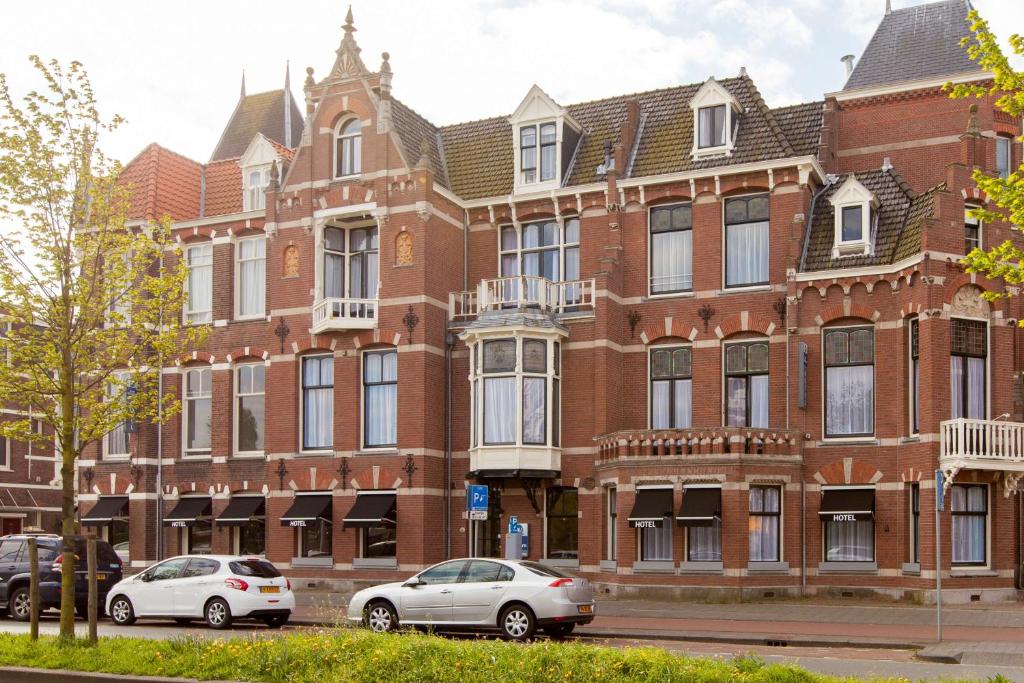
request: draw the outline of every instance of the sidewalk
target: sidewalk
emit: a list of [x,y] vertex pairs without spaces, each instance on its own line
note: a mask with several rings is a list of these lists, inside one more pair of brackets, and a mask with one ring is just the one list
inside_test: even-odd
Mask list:
[[[758,645],[846,646],[853,647],[922,648],[917,656],[935,661],[1024,666],[1024,603],[998,603],[963,605],[943,608],[943,644],[935,644],[935,608],[893,603],[829,600],[780,600],[771,602],[717,604],[599,599],[594,622],[575,631],[580,636],[598,638],[713,641]],[[298,605],[293,621],[297,623],[336,623],[344,619],[348,594],[309,591],[296,593]]]

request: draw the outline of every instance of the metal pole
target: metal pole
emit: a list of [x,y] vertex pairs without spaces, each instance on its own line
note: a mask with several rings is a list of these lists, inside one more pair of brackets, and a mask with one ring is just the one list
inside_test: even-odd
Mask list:
[[[157,563],[163,559],[163,540],[162,497],[163,482],[162,475],[163,411],[163,356],[161,352],[158,356],[158,404],[157,409],[158,415],[156,440],[157,462],[155,488],[156,498],[156,541],[155,547]],[[159,260],[159,266],[162,278],[164,274],[164,263],[163,250],[161,249]],[[159,311],[159,323],[161,331],[163,331],[163,305]],[[144,544],[141,555],[145,558],[146,552]]]
[[942,486],[944,485],[942,481],[941,471],[936,478],[935,532],[934,541],[935,548],[936,590],[936,636],[938,642],[942,643],[942,596],[941,573],[941,545],[942,539],[941,530]]
[[88,582],[88,600],[87,607],[88,629],[88,639],[90,644],[95,645],[97,641],[98,592],[97,577],[97,559],[96,540],[95,536],[91,535],[86,538],[87,550]]
[[31,536],[28,540],[28,545],[30,564],[30,590],[29,594],[30,606],[30,638],[34,641],[38,640],[39,634],[39,572],[37,539]]

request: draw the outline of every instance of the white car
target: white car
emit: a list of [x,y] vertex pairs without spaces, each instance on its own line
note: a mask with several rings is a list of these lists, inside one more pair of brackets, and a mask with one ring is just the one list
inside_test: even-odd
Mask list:
[[289,581],[268,561],[259,557],[196,555],[170,558],[116,584],[109,591],[106,605],[107,613],[116,625],[130,625],[138,618],[171,618],[183,624],[202,618],[211,628],[222,629],[229,627],[234,619],[254,619],[263,621],[272,628],[278,628],[286,623],[295,607],[295,600]]
[[448,561],[432,566],[404,582],[385,584],[359,591],[351,599],[347,613],[349,620],[362,623],[377,632],[392,631],[400,625],[427,626],[445,630],[499,630],[505,638],[525,641],[533,636],[537,628],[556,638],[567,636],[576,625],[592,622],[595,610],[592,587],[589,581],[536,562],[470,558]]

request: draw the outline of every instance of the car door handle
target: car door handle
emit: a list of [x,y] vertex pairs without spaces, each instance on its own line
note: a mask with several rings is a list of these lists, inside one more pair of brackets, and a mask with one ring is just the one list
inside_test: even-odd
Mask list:
[[496,585],[491,587],[491,590],[501,590],[505,587],[501,585]]
[[452,591],[448,589],[444,589],[439,592],[441,594],[451,594],[452,592]]

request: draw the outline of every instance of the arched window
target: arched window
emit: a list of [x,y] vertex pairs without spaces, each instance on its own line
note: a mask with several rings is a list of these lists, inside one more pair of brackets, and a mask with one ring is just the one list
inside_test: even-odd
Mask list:
[[335,177],[344,177],[359,174],[361,170],[361,122],[357,119],[352,119],[338,127],[336,138]]

